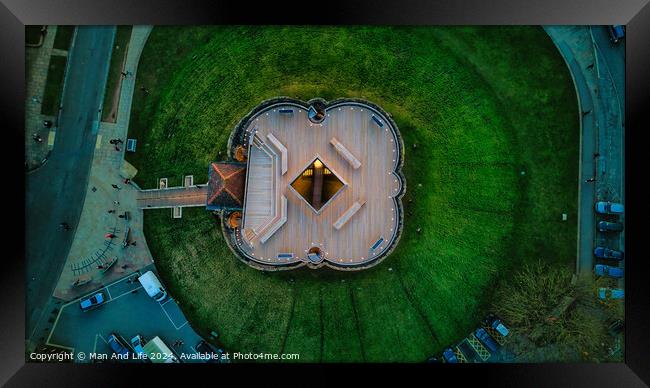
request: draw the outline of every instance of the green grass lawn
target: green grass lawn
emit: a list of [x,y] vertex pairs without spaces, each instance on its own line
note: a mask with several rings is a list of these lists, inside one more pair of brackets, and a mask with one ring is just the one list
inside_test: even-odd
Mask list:
[[112,52],[110,66],[103,103],[102,114],[102,121],[115,122],[117,115],[117,106],[119,103],[119,98],[116,98],[116,93],[119,93],[122,77],[122,68],[125,58],[129,41],[131,36],[132,26],[117,26],[116,31],[115,39]]
[[[156,27],[149,38],[139,66],[129,136],[138,139],[138,152],[127,159],[140,171],[135,179],[142,188],[155,188],[159,177],[168,177],[170,186],[180,185],[183,174],[193,174],[199,184],[207,180],[207,164],[225,154],[228,136],[239,119],[264,99],[284,95],[306,100],[313,98],[361,97],[378,104],[393,115],[405,143],[404,173],[408,189],[403,199],[405,215],[403,236],[395,252],[375,268],[355,273],[303,269],[280,273],[265,273],[250,268],[238,260],[224,243],[218,220],[203,209],[185,209],[182,220],[172,220],[168,210],[145,211],[145,235],[163,279],[196,329],[204,335],[216,329],[228,350],[300,353],[300,361],[419,361],[466,336],[488,310],[495,285],[526,262],[538,259],[571,270],[576,254],[578,143],[577,99],[568,70],[550,39],[539,27],[364,27],[342,28],[298,27]],[[569,222],[561,222],[561,213],[568,213]]]
[[57,114],[63,86],[67,58],[63,56],[52,55],[50,59],[43,99],[41,109],[42,114],[53,116]]
[[69,50],[72,38],[74,32],[75,26],[60,25],[57,28],[55,39],[53,43],[53,48],[58,49],[65,50]]

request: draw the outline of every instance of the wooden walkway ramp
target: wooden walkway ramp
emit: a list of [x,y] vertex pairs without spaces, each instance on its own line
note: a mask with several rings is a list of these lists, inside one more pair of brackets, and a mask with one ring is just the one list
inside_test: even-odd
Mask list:
[[175,187],[163,189],[142,190],[138,192],[137,204],[139,209],[152,209],[182,207],[195,207],[206,206],[207,196],[207,184],[198,186],[182,187]]

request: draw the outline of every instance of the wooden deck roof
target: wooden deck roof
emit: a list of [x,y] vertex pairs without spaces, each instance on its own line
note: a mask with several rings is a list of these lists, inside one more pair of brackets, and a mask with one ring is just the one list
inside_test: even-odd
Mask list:
[[[311,247],[320,247],[323,262],[332,264],[336,267],[354,267],[373,261],[391,246],[398,233],[400,215],[397,194],[402,192],[402,181],[398,172],[402,150],[397,131],[381,113],[367,105],[357,102],[343,102],[327,107],[325,120],[319,124],[311,123],[304,106],[285,102],[267,107],[251,117],[245,130],[245,141],[252,151],[249,155],[242,230],[238,231],[236,245],[246,257],[264,265],[289,265],[301,262],[309,263],[307,254]],[[316,157],[347,184],[319,213],[310,207],[290,185]],[[261,215],[275,214],[279,221],[280,215],[271,207],[280,202],[282,197],[286,197],[287,205],[285,219],[262,244],[260,236],[266,229],[253,232],[252,226],[259,226]],[[269,133],[287,149],[281,153],[277,152],[274,158],[260,152],[258,146],[273,150],[279,147],[269,142]],[[286,162],[286,174],[274,165]],[[315,267],[323,264],[311,262]]]

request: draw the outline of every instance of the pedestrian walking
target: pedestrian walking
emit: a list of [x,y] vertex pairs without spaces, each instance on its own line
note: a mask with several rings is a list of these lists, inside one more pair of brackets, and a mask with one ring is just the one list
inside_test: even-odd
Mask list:
[[598,158],[600,155],[601,154],[597,152],[595,153],[594,154],[594,158]]
[[588,69],[592,69],[594,67],[594,63],[593,63],[589,65],[585,68]]
[[114,204],[119,206],[120,202],[119,204],[119,201],[114,201]]
[[115,213],[115,210],[113,209],[109,209],[111,210],[108,210],[109,215],[110,214]]
[[119,190],[121,189],[120,186],[116,185],[117,184],[113,184],[111,185],[114,189]]
[[119,151],[122,149],[118,148],[120,147],[116,145],[115,147],[115,151]]
[[122,214],[118,215],[118,218],[122,218],[126,217]]
[[131,245],[136,246],[136,241],[134,241],[130,243]]
[[128,73],[123,71],[122,70],[121,75],[126,78],[128,75]]
[[587,179],[586,178],[585,183],[587,183],[595,182],[596,179],[592,177],[592,178]]
[[103,265],[99,265],[98,264],[97,269],[104,269],[104,266]]
[[109,139],[109,143],[114,145],[116,143],[115,139],[111,139],[110,141]]
[[116,235],[112,233],[107,233],[106,235],[105,233],[105,238],[109,238],[112,239],[116,237]]
[[59,226],[64,230],[70,230],[71,227],[65,222],[61,222]]
[[584,118],[587,114],[591,113],[591,110],[586,110],[588,111],[584,111],[583,110],[582,115]]
[[51,122],[53,121],[48,120],[44,120],[43,122],[43,126],[46,128],[51,128],[53,123]]
[[32,137],[34,141],[39,142],[39,143],[42,142],[42,138],[39,134],[35,133],[34,133]]
[[116,140],[115,138],[116,143],[123,144],[123,141],[121,139],[117,138]]
[[127,177],[124,181],[124,184],[129,184],[130,183],[130,179],[128,178]]

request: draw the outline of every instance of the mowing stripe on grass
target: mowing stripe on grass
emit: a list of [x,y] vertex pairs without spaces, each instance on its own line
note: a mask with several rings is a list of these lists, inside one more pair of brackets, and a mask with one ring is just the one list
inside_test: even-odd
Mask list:
[[365,349],[363,343],[363,336],[362,331],[360,326],[356,303],[354,296],[354,292],[349,281],[348,281],[347,286],[349,293],[350,302],[352,306],[353,311],[356,330],[358,335],[358,339],[361,353],[363,361],[366,362],[366,356]]

